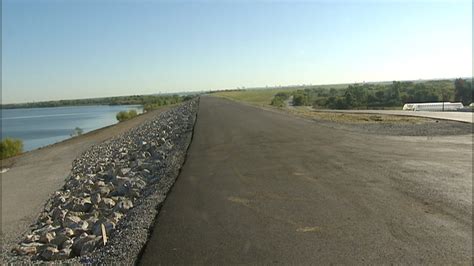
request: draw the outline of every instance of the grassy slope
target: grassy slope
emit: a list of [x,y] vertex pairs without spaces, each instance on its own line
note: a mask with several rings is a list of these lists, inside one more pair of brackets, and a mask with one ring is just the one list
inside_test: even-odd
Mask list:
[[[357,114],[351,114],[318,112],[312,111],[306,106],[296,107],[289,109],[284,107],[283,109],[295,115],[313,119],[330,121],[334,122],[351,123],[406,123],[410,124],[426,122],[425,118],[406,117],[387,115]],[[236,91],[226,91],[215,93],[213,95],[230,99],[232,100],[244,102],[258,106],[276,108],[270,105],[270,103],[274,95],[279,92],[288,92],[296,90],[296,88],[287,88],[283,89],[255,89]],[[337,87],[333,85],[325,85],[329,87],[334,87],[342,89],[348,85],[341,85]]]
[[271,101],[273,97],[276,93],[281,92],[291,91],[292,90],[280,89],[253,89],[255,90],[232,91],[227,91],[219,92],[212,95],[223,97],[233,100],[241,101],[256,105],[263,106],[269,106]]
[[260,106],[270,106],[271,101],[274,95],[280,92],[292,92],[301,89],[325,88],[346,89],[349,84],[330,84],[326,85],[317,85],[297,86],[277,88],[272,88],[268,89],[264,88],[259,88],[251,89],[236,91],[223,91],[215,93],[213,95],[244,102]]

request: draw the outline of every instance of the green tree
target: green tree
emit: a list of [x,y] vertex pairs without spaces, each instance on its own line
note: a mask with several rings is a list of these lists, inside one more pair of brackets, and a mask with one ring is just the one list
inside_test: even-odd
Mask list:
[[393,81],[393,82],[390,89],[390,99],[388,99],[388,103],[391,105],[400,105],[401,103],[400,90],[402,86],[401,82],[395,81]]
[[384,100],[384,96],[385,94],[383,90],[379,90],[375,92],[375,97],[376,97],[379,102],[380,100],[380,102]]
[[348,108],[352,108],[354,105],[354,97],[353,97],[351,92],[347,91],[344,97],[345,97],[345,107],[344,109]]
[[309,105],[309,100],[307,95],[303,92],[299,92],[293,96],[293,105],[296,106],[302,106]]
[[346,109],[350,108],[347,104],[347,99],[344,100],[340,98],[336,100],[335,105],[335,109]]
[[455,80],[455,91],[454,95],[455,101],[460,101],[465,105],[471,104],[473,96],[472,83],[460,78],[459,78]]
[[337,90],[335,88],[331,88],[329,91],[329,95],[330,97],[334,97],[337,96]]
[[[367,106],[368,102],[368,96],[369,92],[374,88],[371,85],[367,84],[355,84],[353,85],[349,85],[346,91],[344,96],[347,97],[345,98],[350,97],[350,104],[346,101],[348,105],[348,108],[355,107]],[[351,94],[348,97],[347,94]]]

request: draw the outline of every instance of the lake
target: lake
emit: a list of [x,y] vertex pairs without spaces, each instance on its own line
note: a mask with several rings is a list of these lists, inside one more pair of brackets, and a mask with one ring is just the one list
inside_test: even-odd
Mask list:
[[116,105],[112,106],[100,105],[98,106],[71,106],[65,107],[35,108],[5,109],[1,110],[1,129],[2,139],[8,137],[22,139],[24,146],[24,151],[28,151],[51,144],[70,138],[74,132],[76,127],[82,129],[84,133],[117,123],[115,116],[118,112],[133,109],[140,113],[144,112],[142,106],[136,105]]

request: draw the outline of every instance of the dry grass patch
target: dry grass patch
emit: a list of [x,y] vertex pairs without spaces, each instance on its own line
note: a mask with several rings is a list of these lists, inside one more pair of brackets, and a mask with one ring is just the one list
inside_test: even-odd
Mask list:
[[289,111],[297,115],[301,115],[305,117],[320,120],[343,123],[361,123],[372,124],[376,123],[397,124],[420,124],[425,123],[430,120],[426,118],[405,116],[390,115],[380,114],[361,114],[349,113],[327,112],[316,111],[308,109],[296,108],[296,109]]
[[263,106],[269,106],[275,94],[282,92],[286,92],[289,90],[277,89],[253,89],[255,90],[248,89],[250,90],[232,91],[225,91],[211,94],[211,95],[227,98],[233,100],[246,102],[254,105]]

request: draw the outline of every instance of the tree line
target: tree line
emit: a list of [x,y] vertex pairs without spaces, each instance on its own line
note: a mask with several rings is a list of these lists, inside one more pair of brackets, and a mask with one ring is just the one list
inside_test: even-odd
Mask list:
[[320,87],[301,89],[288,93],[282,93],[276,94],[272,100],[271,104],[275,106],[283,106],[284,101],[293,95],[293,105],[298,106],[313,106],[317,108],[342,109],[362,109],[392,107],[399,107],[406,103],[438,102],[443,101],[450,101],[461,102],[465,105],[472,103],[473,93],[472,81],[460,78],[455,80],[437,80],[418,82],[406,81],[402,82],[398,81],[394,81],[391,83],[373,83],[351,84],[346,89],[326,88]]
[[131,96],[127,96],[107,97],[101,98],[79,99],[68,100],[48,101],[13,104],[1,104],[0,107],[3,109],[26,108],[60,107],[67,106],[103,105],[141,105],[145,108],[151,109],[166,105],[173,104],[188,100],[195,96],[191,95],[184,96],[174,95],[133,95]]

